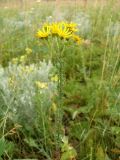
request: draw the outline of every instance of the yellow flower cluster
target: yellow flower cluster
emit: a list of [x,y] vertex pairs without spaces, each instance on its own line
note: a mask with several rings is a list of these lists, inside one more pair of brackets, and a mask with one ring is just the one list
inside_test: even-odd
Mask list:
[[71,39],[78,43],[79,45],[82,41],[82,39],[74,33],[78,31],[77,26],[77,24],[75,23],[60,22],[56,22],[54,23],[50,23],[52,24],[47,23],[43,25],[41,29],[39,30],[38,31],[36,35],[37,37],[41,39],[46,38],[52,35],[52,36],[56,36],[55,35],[61,38],[66,39]]
[[[48,89],[48,83],[47,82],[35,81],[35,86],[36,84],[37,88],[42,89]],[[58,75],[55,75],[51,77],[51,82],[57,82],[59,80]]]
[[21,66],[21,73],[20,71],[21,75],[21,77],[23,73],[28,74],[29,74],[34,71],[34,67],[32,66]]
[[56,82],[59,80],[59,79],[58,75],[54,75],[56,76],[51,77],[51,81]]
[[48,84],[45,82],[36,81],[35,83],[38,88],[41,89],[48,89]]
[[25,49],[26,53],[25,54],[17,58],[13,58],[12,61],[13,64],[24,63],[27,61],[28,57],[32,52],[32,49],[28,48]]
[[12,75],[12,76],[8,78],[8,84],[10,88],[15,89],[17,85],[17,83],[16,79],[14,75]]
[[8,80],[8,82],[9,86],[13,86],[14,82],[14,80],[11,76]]

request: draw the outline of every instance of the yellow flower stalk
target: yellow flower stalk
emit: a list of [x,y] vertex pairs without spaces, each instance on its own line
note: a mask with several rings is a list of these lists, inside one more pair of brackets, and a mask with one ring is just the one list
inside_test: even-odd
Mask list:
[[22,66],[21,69],[22,72],[28,74],[34,71],[34,68],[31,66]]
[[58,75],[54,75],[56,76],[51,77],[51,81],[56,82],[59,80]]
[[13,86],[14,84],[14,79],[10,77],[8,80],[9,86]]
[[11,76],[10,78],[9,76],[8,83],[9,87],[15,88],[16,86],[16,80],[15,76]]
[[17,64],[18,62],[18,58],[13,58],[12,61],[13,64]]
[[45,82],[36,81],[35,83],[38,88],[41,89],[48,89],[48,84]]

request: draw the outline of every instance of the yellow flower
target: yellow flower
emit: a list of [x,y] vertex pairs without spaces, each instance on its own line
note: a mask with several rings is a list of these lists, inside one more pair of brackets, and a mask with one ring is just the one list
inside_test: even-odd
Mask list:
[[62,25],[58,31],[58,35],[62,38],[67,39],[71,37],[72,36],[72,32],[70,31],[69,30],[66,26],[62,27]]
[[72,37],[74,31],[75,33],[77,30],[77,24],[75,23],[68,23],[63,21],[61,22],[55,22],[51,24],[47,23],[45,23],[42,28],[42,29],[37,32],[37,37],[40,38],[45,38],[49,36],[50,35],[56,35],[64,39],[68,39]]
[[52,111],[55,112],[56,112],[57,108],[57,106],[53,101],[51,108]]
[[16,79],[14,75],[13,74],[10,78],[9,76],[8,83],[9,87],[14,88],[16,87]]
[[53,34],[58,34],[59,28],[59,24],[57,23],[53,23],[50,27],[52,35]]
[[27,55],[31,54],[32,53],[32,49],[28,48],[25,49]]
[[13,64],[17,64],[18,62],[18,58],[13,58],[12,61]]
[[28,69],[29,72],[33,72],[34,71],[34,67],[33,66],[29,66]]
[[42,29],[37,32],[36,36],[39,38],[47,38],[50,34],[50,27],[48,26],[44,26]]
[[71,37],[72,36],[72,32],[67,28],[69,27],[67,27],[65,22],[55,22],[57,23],[53,23],[49,26],[50,28],[51,34],[54,35],[56,34],[57,35],[62,38],[67,39]]
[[26,68],[25,66],[21,66],[21,75],[23,75],[23,73],[27,73]]
[[56,82],[59,80],[58,75],[54,75],[56,76],[51,77],[51,81]]
[[9,85],[12,86],[14,85],[14,81],[12,77],[11,76],[8,80]]
[[73,35],[72,37],[74,41],[78,44],[79,44],[83,43],[83,39],[76,35]]
[[78,24],[74,23],[70,22],[72,23],[66,23],[66,26],[70,31],[74,32],[78,31],[77,26],[77,25]]
[[48,84],[45,82],[36,81],[35,83],[38,88],[43,89],[48,89]]
[[25,66],[27,67],[22,67],[24,68],[23,71],[24,72],[29,74],[29,73],[33,72],[34,68],[31,66]]
[[22,64],[23,63],[26,61],[27,57],[26,55],[22,55],[19,60]]

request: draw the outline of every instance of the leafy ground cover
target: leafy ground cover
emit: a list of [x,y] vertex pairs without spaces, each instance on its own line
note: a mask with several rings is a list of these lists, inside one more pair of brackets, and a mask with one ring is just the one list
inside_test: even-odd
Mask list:
[[1,1],[0,16],[0,28],[1,32],[0,37],[0,157],[5,160],[10,159],[31,158],[41,160],[116,160],[120,158],[120,15],[118,1],[110,1],[102,5],[93,6],[89,3],[85,8],[79,4],[73,3],[68,6],[64,3],[61,7],[61,11],[57,17],[59,23],[56,22],[56,15],[55,6],[53,2],[45,3],[39,3],[22,8],[17,7],[7,6]]

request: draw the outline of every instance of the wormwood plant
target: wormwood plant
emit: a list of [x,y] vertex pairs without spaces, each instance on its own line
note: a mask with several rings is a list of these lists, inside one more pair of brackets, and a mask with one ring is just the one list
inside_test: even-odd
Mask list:
[[[61,137],[64,137],[64,133],[63,130],[64,130],[62,121],[64,112],[63,114],[64,109],[63,104],[63,86],[65,82],[66,78],[65,77],[64,67],[66,62],[65,61],[65,52],[70,45],[74,45],[78,46],[83,43],[83,39],[79,37],[76,33],[78,31],[77,26],[77,24],[70,22],[72,23],[62,22],[56,22],[54,23],[45,23],[42,28],[38,31],[36,36],[48,46],[50,53],[50,57],[57,69],[58,79],[58,90],[57,103],[58,105],[57,110],[55,116],[56,130],[56,134],[57,138],[56,145],[57,146],[56,151],[60,153],[60,151],[62,144]],[[66,148],[62,147],[63,152],[62,156],[60,156],[62,160],[72,159],[76,157],[76,152],[73,148],[69,146],[68,141],[67,143],[63,145],[66,145]]]
[[[54,71],[53,65],[50,61],[47,63],[44,61],[37,64],[26,65],[22,58],[22,63],[18,64],[18,60],[14,59],[7,68],[0,67],[0,87],[1,93],[0,91],[1,110],[0,114],[1,120],[1,124],[0,128],[1,128],[0,134],[1,140],[1,145],[7,144],[5,138],[10,137],[7,139],[12,139],[12,135],[16,134],[17,130],[20,134],[20,136],[24,141],[23,143],[29,144],[29,147],[33,147],[42,152],[48,157],[51,143],[52,139],[52,126],[54,129],[54,124],[51,118],[52,114],[56,111],[56,105],[53,98],[57,93],[56,87],[57,77]],[[38,133],[40,134],[35,142],[34,138]],[[5,151],[3,147],[3,152],[5,153],[6,148],[5,146]],[[43,140],[43,145],[39,142]],[[15,143],[17,146],[16,140]]]

